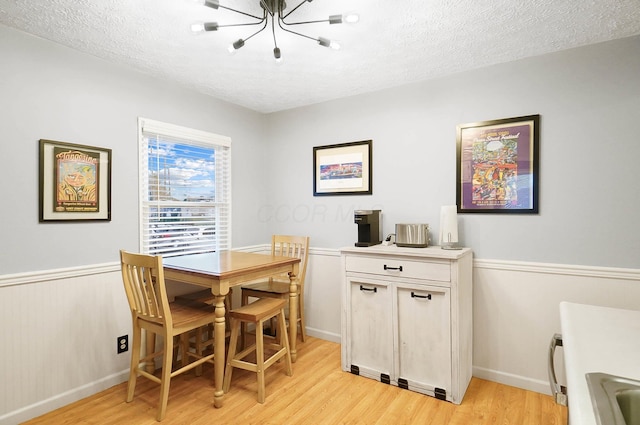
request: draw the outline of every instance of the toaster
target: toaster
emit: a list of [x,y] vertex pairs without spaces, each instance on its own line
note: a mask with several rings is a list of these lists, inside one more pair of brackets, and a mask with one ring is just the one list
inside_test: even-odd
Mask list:
[[429,224],[395,224],[395,244],[400,247],[428,247],[429,243]]

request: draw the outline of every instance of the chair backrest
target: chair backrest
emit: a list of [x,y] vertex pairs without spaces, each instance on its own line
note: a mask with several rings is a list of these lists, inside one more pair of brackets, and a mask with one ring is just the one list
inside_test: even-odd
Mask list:
[[298,279],[302,291],[306,274],[309,246],[309,236],[272,235],[271,255],[286,256],[300,258],[299,274]]
[[123,283],[133,317],[168,326],[172,326],[172,322],[163,272],[162,257],[149,255],[131,253],[121,249],[120,254]]

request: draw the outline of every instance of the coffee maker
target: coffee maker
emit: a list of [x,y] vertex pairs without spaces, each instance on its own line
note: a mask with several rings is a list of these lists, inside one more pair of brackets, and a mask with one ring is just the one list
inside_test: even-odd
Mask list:
[[356,247],[366,247],[374,245],[381,244],[382,225],[381,216],[381,210],[354,210],[354,220],[358,227],[358,240],[355,244]]

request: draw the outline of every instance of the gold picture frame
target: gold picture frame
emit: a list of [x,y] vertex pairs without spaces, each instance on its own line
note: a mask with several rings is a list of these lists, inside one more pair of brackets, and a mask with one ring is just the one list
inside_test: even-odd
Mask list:
[[39,222],[95,221],[111,221],[111,162],[112,154],[111,149],[100,148],[84,145],[41,139],[39,143]]

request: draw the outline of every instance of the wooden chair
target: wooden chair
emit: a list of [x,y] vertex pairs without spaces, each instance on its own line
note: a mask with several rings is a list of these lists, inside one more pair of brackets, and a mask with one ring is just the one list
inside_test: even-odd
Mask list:
[[[165,417],[170,383],[172,377],[196,367],[205,362],[212,362],[214,355],[201,356],[189,351],[187,335],[192,331],[215,321],[214,309],[210,305],[199,303],[185,304],[169,303],[166,290],[162,262],[163,257],[131,253],[120,250],[123,283],[132,314],[133,330],[130,372],[127,390],[126,402],[132,402],[134,394],[137,376],[140,375],[160,384],[160,399],[156,418],[159,422]],[[149,353],[140,360],[141,348],[142,330],[162,336],[164,348],[156,352]],[[180,343],[182,351],[182,362],[181,367],[172,372],[172,359],[174,336],[180,336]],[[162,355],[162,370],[159,378],[144,369],[144,363],[151,361]],[[155,351],[155,347],[147,347],[147,351]],[[197,359],[189,363],[189,358]]]
[[[302,259],[299,266],[298,287],[298,323],[300,326],[300,333],[303,343],[306,339],[306,329],[304,305],[304,284],[307,265],[309,246],[309,237],[305,236],[272,235],[271,255],[289,256]],[[288,277],[283,277],[282,279],[274,278],[264,281],[249,284],[241,286],[242,294],[241,292],[242,305],[247,305],[249,297],[258,298],[277,298],[289,300],[289,292],[290,282]]]
[[[231,311],[229,315],[231,320],[231,333],[226,367],[224,375],[223,390],[226,394],[229,390],[234,367],[257,373],[258,389],[257,399],[260,404],[265,402],[265,370],[274,364],[283,357],[285,358],[285,371],[288,377],[292,375],[291,359],[287,334],[284,311],[287,301],[282,299],[265,298]],[[236,354],[241,323],[254,323],[256,327],[256,340],[254,344]],[[275,343],[264,343],[263,326],[264,322],[276,316],[280,317],[277,321],[279,325],[279,340]],[[255,364],[243,359],[254,352],[256,359]],[[275,350],[274,354],[265,359],[265,347],[271,350]]]

